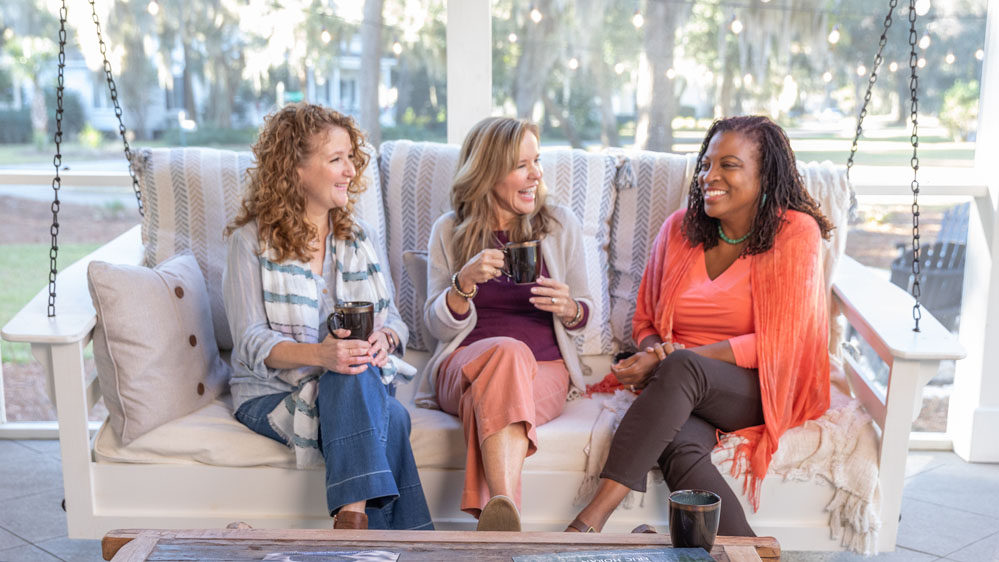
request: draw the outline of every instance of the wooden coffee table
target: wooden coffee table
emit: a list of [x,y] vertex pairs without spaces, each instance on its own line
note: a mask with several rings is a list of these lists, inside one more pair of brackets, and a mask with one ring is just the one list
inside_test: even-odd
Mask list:
[[[528,532],[524,533],[458,531],[388,531],[237,529],[207,530],[149,530],[130,529],[110,531],[101,541],[105,560],[136,562],[145,561],[260,561],[268,553],[286,551],[385,550],[400,553],[399,562],[457,560],[510,562],[514,555],[541,554],[559,552],[649,548],[670,546],[669,534],[641,534]],[[719,537],[711,554],[718,562],[780,562],[780,546],[775,538]]]

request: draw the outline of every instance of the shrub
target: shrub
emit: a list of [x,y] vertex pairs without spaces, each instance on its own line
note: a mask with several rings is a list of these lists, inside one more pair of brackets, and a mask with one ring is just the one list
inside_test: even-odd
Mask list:
[[32,139],[32,129],[29,109],[26,107],[19,110],[0,110],[0,143],[29,143]]
[[939,116],[940,120],[957,140],[967,140],[976,129],[978,117],[979,89],[979,83],[974,80],[964,81],[958,79],[943,95],[943,105]]
[[[65,138],[72,138],[79,134],[87,123],[87,117],[84,111],[79,95],[74,91],[68,89],[64,91],[62,129]],[[47,135],[50,141],[55,131],[56,93],[54,89],[45,89],[45,95],[46,111],[48,115],[47,120]]]

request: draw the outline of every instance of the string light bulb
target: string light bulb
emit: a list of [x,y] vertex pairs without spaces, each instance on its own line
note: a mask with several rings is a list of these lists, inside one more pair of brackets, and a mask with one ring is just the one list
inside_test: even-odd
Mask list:
[[982,61],[984,58],[984,50],[982,49],[978,49],[975,54],[975,58],[979,61]]
[[735,16],[733,16],[730,26],[730,29],[733,34],[738,35],[744,30],[744,26],[740,20]]
[[403,49],[401,43],[397,40],[399,39],[395,39],[393,42],[392,47],[391,47],[394,54],[397,56],[401,55]]
[[320,36],[321,40],[324,44],[328,44],[331,40],[331,35],[329,31],[328,31],[326,27],[323,27]]
[[508,41],[511,43],[515,43],[518,41],[518,37],[516,33],[511,32],[508,36]]
[[615,73],[619,75],[623,73],[625,69],[625,68],[624,64],[619,62],[615,64],[614,69]]
[[577,58],[573,57],[569,59],[568,63],[568,67],[572,70],[577,70],[579,67],[579,62]]
[[631,21],[636,29],[641,28],[644,24],[644,17],[640,11],[640,10],[636,9],[633,16]]
[[832,76],[831,72],[827,71],[822,76],[824,82],[827,83],[831,82],[832,78]]
[[915,11],[918,16],[924,16],[929,12],[930,8],[930,0],[917,0],[915,4]]
[[753,82],[753,77],[751,74],[747,73],[743,76],[743,84],[747,87],[751,86]]
[[542,21],[543,17],[542,13],[536,7],[532,5],[529,14],[530,19],[536,24],[540,23]]
[[160,9],[159,3],[155,0],[151,0],[147,6],[147,10],[150,15],[155,16],[159,13]]
[[856,72],[858,76],[864,76],[867,72],[865,65],[861,64],[857,66]]
[[918,45],[920,49],[925,50],[929,47],[931,43],[931,39],[928,33],[923,35],[919,41]]
[[666,72],[666,76],[669,80],[673,80],[676,76],[676,72],[673,68],[669,68]]
[[954,63],[956,59],[955,55],[951,52],[947,52],[949,53],[945,56],[945,60],[946,64],[950,65]]
[[830,32],[827,37],[828,42],[833,45],[837,44],[841,38],[841,34],[838,28],[839,28],[838,24],[833,26],[833,28]]
[[921,69],[925,67],[927,63],[926,58],[922,57],[918,59],[917,63],[917,67]]
[[894,73],[898,70],[898,66],[897,62],[893,61],[889,64],[889,68],[890,72]]

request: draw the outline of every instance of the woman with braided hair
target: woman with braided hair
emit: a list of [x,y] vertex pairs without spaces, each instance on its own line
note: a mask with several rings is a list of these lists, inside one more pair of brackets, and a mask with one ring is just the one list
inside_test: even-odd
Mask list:
[[804,187],[785,131],[765,116],[745,116],[717,120],[707,132],[700,151],[687,208],[670,215],[658,234],[640,286],[632,334],[640,352],[611,366],[621,383],[643,390],[622,420],[613,440],[596,494],[566,531],[599,531],[630,490],[644,491],[648,469],[658,464],[670,489],[710,490],[722,497],[719,535],[754,536],[738,500],[709,458],[721,432],[738,435],[732,475],[741,478],[752,505],[758,508],[760,485],[783,432],[825,412],[829,405],[828,314],[820,253],[821,242],[833,228]]

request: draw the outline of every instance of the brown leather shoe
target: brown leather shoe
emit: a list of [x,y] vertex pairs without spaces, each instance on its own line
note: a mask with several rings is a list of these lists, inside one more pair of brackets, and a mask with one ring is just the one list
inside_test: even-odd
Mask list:
[[352,511],[339,511],[334,517],[333,529],[343,529],[366,530],[368,527],[368,518],[365,513]]
[[565,530],[565,532],[597,533],[595,528],[585,523],[577,517],[571,522]]

